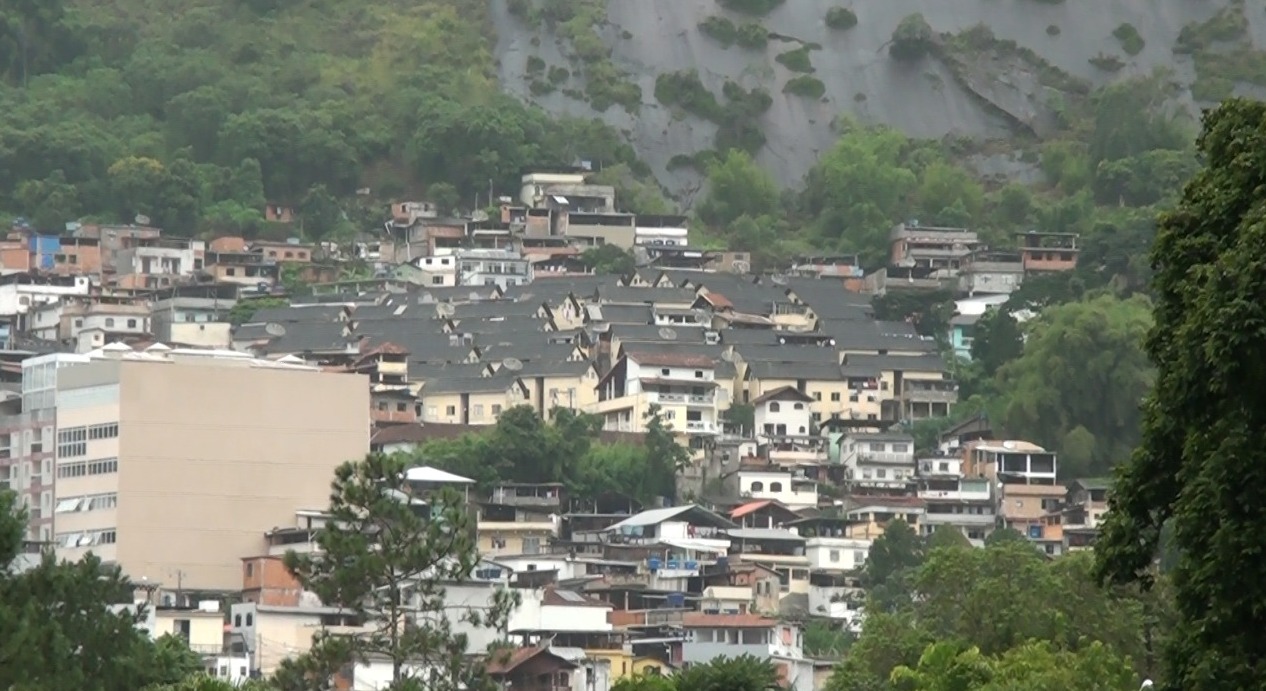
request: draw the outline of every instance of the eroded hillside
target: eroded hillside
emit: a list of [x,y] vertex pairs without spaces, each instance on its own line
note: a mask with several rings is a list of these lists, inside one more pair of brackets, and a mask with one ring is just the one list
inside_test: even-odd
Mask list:
[[[977,140],[1008,140],[1013,153],[978,159],[988,172],[1022,174],[1017,143],[1052,136],[1060,130],[1065,110],[1111,81],[1167,67],[1183,88],[1180,104],[1188,108],[1236,92],[1253,93],[1266,84],[1266,55],[1256,50],[1266,35],[1266,7],[1234,0],[888,0],[878,1],[810,0],[492,0],[499,76],[505,90],[555,113],[599,117],[629,135],[637,151],[669,188],[688,194],[699,178],[688,157],[717,148],[718,131],[756,152],[759,161],[784,184],[795,184],[838,135],[834,127],[841,115],[892,126],[917,137],[965,136]],[[902,23],[923,45],[902,60],[891,48]],[[918,36],[919,14],[930,34]]]

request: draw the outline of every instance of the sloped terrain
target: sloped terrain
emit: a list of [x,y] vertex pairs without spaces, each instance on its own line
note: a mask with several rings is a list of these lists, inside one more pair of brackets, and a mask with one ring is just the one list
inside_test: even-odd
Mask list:
[[[758,160],[784,184],[795,184],[838,135],[833,126],[841,115],[892,126],[917,137],[961,136],[981,140],[1044,138],[1058,129],[1058,111],[1068,98],[1085,98],[1096,86],[1166,67],[1188,91],[1196,81],[1199,54],[1175,52],[1180,35],[1233,5],[1248,23],[1235,50],[1245,52],[1262,43],[1266,27],[1266,8],[1255,2],[1178,0],[896,0],[852,4],[857,26],[843,30],[827,26],[827,12],[845,3],[828,0],[792,0],[759,17],[725,10],[714,0],[608,0],[592,26],[610,51],[610,63],[641,90],[640,106],[592,105],[584,97],[585,61],[556,23],[526,21],[509,0],[493,0],[492,20],[497,33],[496,55],[500,81],[507,91],[561,115],[597,116],[630,136],[637,151],[666,185],[679,192],[694,187],[698,171],[669,164],[677,157],[712,148],[718,125],[656,101],[656,82],[660,75],[695,70],[705,88],[718,95],[727,81],[767,91],[773,102],[755,121],[766,141],[757,151]],[[919,12],[936,34],[937,49],[916,60],[896,60],[888,52],[895,31],[904,18]],[[736,24],[757,23],[770,34],[764,49],[729,46],[702,31],[699,25],[715,15]],[[786,85],[800,74],[778,60],[778,55],[807,45],[811,74],[825,88],[821,99],[783,92]],[[551,91],[532,87],[530,64],[568,67],[570,76]],[[1238,79],[1240,92],[1263,80],[1250,73]]]

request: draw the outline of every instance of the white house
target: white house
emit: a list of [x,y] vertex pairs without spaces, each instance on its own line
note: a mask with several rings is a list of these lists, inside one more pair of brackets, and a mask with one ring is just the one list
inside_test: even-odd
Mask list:
[[770,391],[754,399],[751,403],[754,409],[754,424],[758,442],[765,443],[780,437],[809,435],[811,427],[811,415],[810,406],[814,399],[807,394],[791,386],[783,386]]
[[774,467],[763,467],[758,469],[740,469],[737,473],[738,485],[740,496],[754,500],[772,500],[780,502],[789,507],[800,507],[817,506],[819,497],[817,483],[798,474],[794,471],[778,469]]
[[913,436],[903,433],[855,433],[844,436],[841,446],[841,462],[845,465],[847,477],[855,485],[891,489],[903,488],[914,481],[916,473]]

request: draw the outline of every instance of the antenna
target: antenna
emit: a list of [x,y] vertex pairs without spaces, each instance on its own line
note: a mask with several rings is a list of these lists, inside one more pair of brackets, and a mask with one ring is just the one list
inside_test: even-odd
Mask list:
[[677,333],[674,329],[667,327],[661,327],[658,331],[659,336],[666,341],[675,341],[677,338]]
[[286,332],[286,327],[279,323],[272,322],[266,324],[264,328],[266,333],[272,336],[284,336]]
[[502,362],[502,367],[510,371],[520,371],[523,367],[522,361],[517,358],[511,357],[507,357]]
[[446,318],[452,317],[456,311],[455,306],[450,303],[445,302],[437,304],[436,310],[439,316]]

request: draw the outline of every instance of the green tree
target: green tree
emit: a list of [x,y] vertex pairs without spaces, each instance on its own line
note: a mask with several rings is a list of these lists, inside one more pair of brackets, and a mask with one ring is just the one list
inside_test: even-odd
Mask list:
[[632,254],[617,245],[611,244],[605,244],[598,247],[586,249],[581,256],[581,261],[590,269],[599,274],[612,274],[626,276],[632,273],[636,268],[636,261]]
[[1158,368],[1155,387],[1144,403],[1141,445],[1118,473],[1097,551],[1102,576],[1118,582],[1152,582],[1164,525],[1171,520],[1178,560],[1173,572],[1178,621],[1163,654],[1167,671],[1161,689],[1262,689],[1266,666],[1257,651],[1266,603],[1259,584],[1266,576],[1255,534],[1265,524],[1260,507],[1266,505],[1266,489],[1255,481],[1266,413],[1256,392],[1260,389],[1260,345],[1254,335],[1263,307],[1259,297],[1266,233],[1261,214],[1266,202],[1256,171],[1266,164],[1266,105],[1233,99],[1206,114],[1198,146],[1207,165],[1186,188],[1177,209],[1162,216],[1151,260],[1155,266],[1155,322],[1147,339],[1147,353]]
[[775,183],[768,173],[758,167],[749,154],[732,148],[708,169],[707,187],[708,192],[697,208],[697,215],[703,222],[714,227],[724,227],[745,215],[754,218],[777,213],[780,203],[780,193]]
[[674,677],[674,683],[677,691],[763,691],[777,686],[778,676],[772,661],[759,659],[749,655],[744,655],[739,657],[714,659],[705,664],[693,665],[677,673]]
[[319,241],[326,239],[344,225],[343,211],[338,201],[323,184],[318,184],[308,189],[301,202],[298,209],[304,235],[308,240]]
[[[366,633],[349,636],[342,641],[356,659],[375,653],[391,661],[393,685],[414,679],[406,665],[418,665],[424,676],[418,679],[429,690],[492,689],[481,665],[469,663],[466,637],[453,632],[443,584],[469,578],[478,560],[471,517],[461,497],[450,489],[424,498],[411,494],[405,475],[407,468],[405,457],[371,454],[361,461],[345,463],[336,470],[329,510],[331,519],[315,536],[320,552],[286,554],[285,563],[305,589],[317,594],[323,603],[363,616],[372,628]],[[509,592],[497,592],[488,611],[469,610],[461,617],[470,624],[502,631],[512,603]]]
[[999,369],[997,385],[1006,402],[1001,425],[1010,434],[1057,450],[1067,433],[1080,426],[1095,437],[1094,465],[1079,468],[1061,464],[1061,472],[1070,477],[1087,474],[1097,475],[1128,455],[1138,440],[1139,402],[1152,385],[1153,374],[1141,344],[1151,323],[1149,302],[1142,296],[1123,301],[1107,295],[1047,309],[1042,315],[1026,324],[1027,336],[1021,356]]
[[16,562],[21,554],[27,516],[12,492],[0,490],[0,687],[17,691],[111,691],[115,689],[138,689],[148,685],[176,682],[201,668],[198,660],[181,641],[166,636],[156,644],[137,626],[144,615],[143,608],[131,607],[131,587],[117,566],[108,566],[92,553],[77,562],[60,562],[47,552],[33,568],[19,572]]
[[20,208],[28,217],[34,227],[39,230],[50,231],[58,231],[64,228],[65,223],[78,218],[81,207],[80,194],[76,186],[67,182],[64,172],[59,169],[52,172],[49,177],[42,180],[28,180],[21,183],[16,191],[15,198]]
[[1021,356],[1024,348],[1023,334],[1019,324],[1010,311],[1004,307],[989,308],[976,323],[971,347],[972,359],[980,364],[985,375],[992,376],[1005,365]]
[[863,574],[863,583],[867,589],[869,597],[868,610],[891,611],[901,607],[908,602],[911,594],[910,579],[924,558],[924,544],[915,531],[904,520],[894,519],[887,524],[882,535],[874,540],[868,554]]

